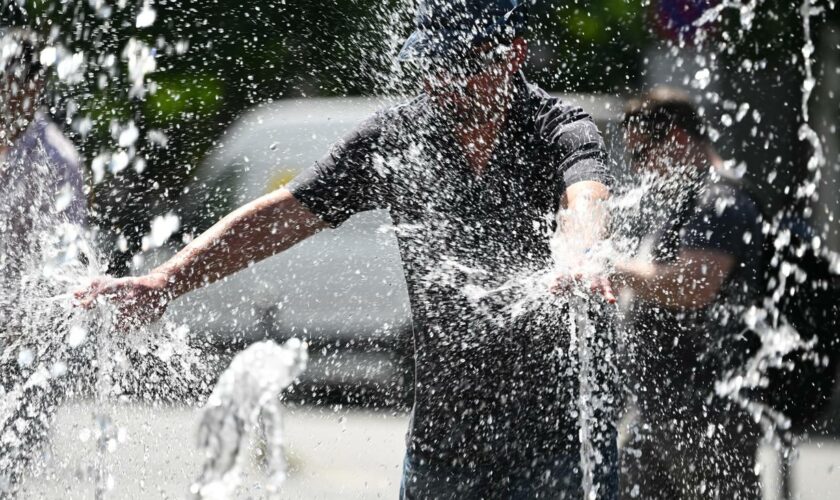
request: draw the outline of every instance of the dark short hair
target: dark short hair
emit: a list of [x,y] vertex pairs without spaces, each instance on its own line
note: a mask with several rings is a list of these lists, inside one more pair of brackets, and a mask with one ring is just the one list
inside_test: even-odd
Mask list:
[[44,68],[40,61],[40,53],[41,41],[39,36],[34,32],[26,29],[18,28],[14,28],[6,29],[0,28],[0,43],[8,43],[13,42],[16,46],[16,51],[10,58],[6,60],[3,69],[2,67],[3,74],[12,74],[21,81],[26,82],[30,81],[39,76],[43,76]]
[[707,125],[699,113],[696,105],[688,93],[678,89],[663,86],[655,88],[628,102],[625,108],[624,127],[628,128],[632,127],[656,140],[664,139],[671,128],[676,127],[682,129],[694,138],[705,142],[709,141]]

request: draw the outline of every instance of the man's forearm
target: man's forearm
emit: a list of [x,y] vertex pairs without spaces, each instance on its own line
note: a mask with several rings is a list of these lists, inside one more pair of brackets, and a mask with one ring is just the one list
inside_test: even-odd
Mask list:
[[260,198],[232,212],[189,244],[168,261],[151,272],[166,280],[168,295],[173,298],[237,272],[251,264],[281,252],[326,227],[324,223],[296,201],[288,190],[281,189]]
[[566,234],[567,240],[573,241],[586,249],[591,248],[606,236],[606,228],[608,220],[608,213],[604,204],[610,195],[609,188],[600,182],[590,181],[586,181],[573,184],[567,188],[562,205],[567,209],[561,213],[560,230]]

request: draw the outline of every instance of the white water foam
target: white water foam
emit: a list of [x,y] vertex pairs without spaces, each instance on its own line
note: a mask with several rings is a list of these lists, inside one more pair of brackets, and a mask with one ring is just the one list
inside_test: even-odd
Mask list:
[[308,358],[307,344],[297,339],[291,339],[281,346],[271,341],[259,342],[249,347],[237,355],[220,378],[203,411],[199,431],[199,445],[205,456],[202,474],[190,489],[197,499],[220,500],[231,498],[240,484],[240,464],[246,454],[248,433],[262,429],[262,438],[266,440],[268,475],[267,491],[273,494],[278,492],[286,476],[286,465],[283,446],[281,394],[305,369]]

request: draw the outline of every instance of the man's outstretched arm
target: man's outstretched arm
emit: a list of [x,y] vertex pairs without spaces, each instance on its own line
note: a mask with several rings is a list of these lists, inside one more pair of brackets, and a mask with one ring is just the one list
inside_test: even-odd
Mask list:
[[584,181],[574,183],[567,188],[562,201],[564,210],[562,213],[559,228],[568,237],[572,237],[585,248],[591,248],[606,237],[606,229],[608,214],[604,202],[610,197],[610,189],[604,184],[597,181]]
[[169,283],[168,289],[174,298],[241,270],[249,265],[281,252],[328,226],[298,202],[287,189],[280,189],[255,200],[230,213],[188,245],[167,262],[153,270],[151,274],[158,274],[166,277]]
[[570,251],[568,257],[579,261],[569,264],[582,266],[573,276],[562,275],[557,277],[553,287],[554,291],[559,292],[569,288],[573,280],[587,279],[589,288],[612,304],[616,300],[607,275],[583,276],[582,262],[587,258],[586,252],[595,246],[607,236],[608,212],[604,202],[610,197],[609,186],[597,181],[581,181],[568,186],[562,200],[563,209],[560,213],[557,236]]
[[145,276],[116,279],[102,278],[94,280],[88,288],[75,294],[82,307],[92,307],[98,295],[107,296],[116,302],[122,313],[138,323],[146,323],[156,320],[163,312],[168,302],[182,295],[232,274],[252,264],[283,251],[325,228],[326,224],[297,201],[287,189],[280,189],[251,202],[232,212],[194,240],[168,261]]

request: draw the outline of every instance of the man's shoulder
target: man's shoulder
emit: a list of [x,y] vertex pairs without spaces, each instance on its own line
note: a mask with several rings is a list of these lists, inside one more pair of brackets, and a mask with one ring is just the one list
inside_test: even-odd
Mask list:
[[368,116],[355,127],[353,135],[368,137],[381,135],[384,131],[411,123],[424,113],[428,105],[428,99],[423,95],[406,100],[385,104]]
[[581,107],[568,102],[559,97],[553,96],[535,84],[525,81],[524,86],[525,97],[521,111],[528,122],[533,124],[534,130],[538,137],[551,141],[557,140],[564,132],[587,131],[598,133],[597,127],[590,114]]
[[572,104],[557,96],[552,95],[536,84],[526,81],[524,83],[524,89],[526,104],[532,109],[549,115],[556,116],[562,115],[569,119],[574,119],[575,115],[579,114],[588,119],[589,115],[580,107]]

